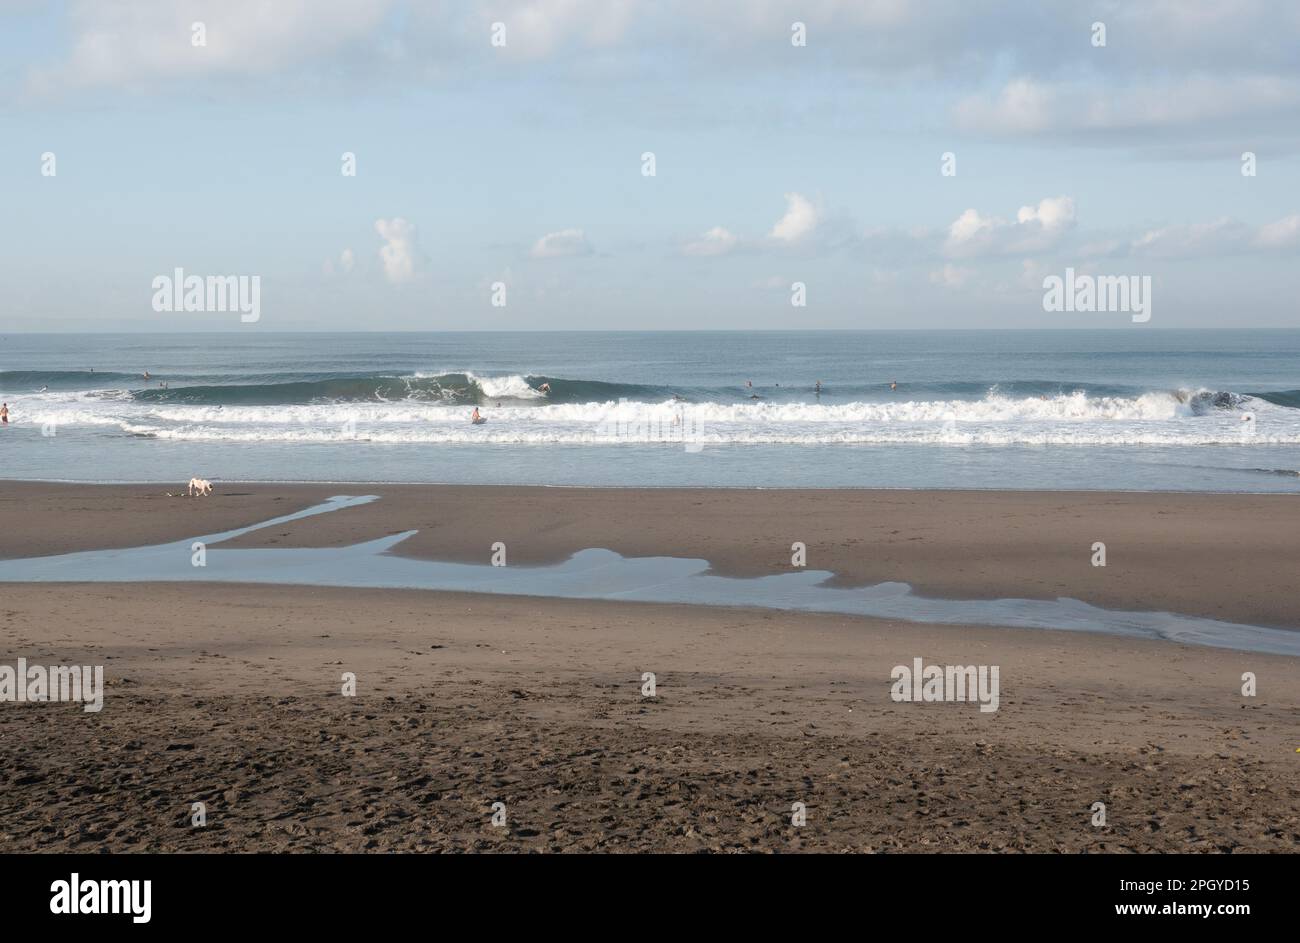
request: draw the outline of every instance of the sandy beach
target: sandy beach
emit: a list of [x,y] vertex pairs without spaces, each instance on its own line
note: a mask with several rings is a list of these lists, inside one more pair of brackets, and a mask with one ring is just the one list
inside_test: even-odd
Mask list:
[[[226,547],[331,547],[417,530],[396,552],[404,556],[487,564],[494,541],[506,543],[512,565],[553,563],[593,546],[629,555],[705,558],[720,575],[748,577],[791,572],[791,543],[807,545],[807,568],[832,571],[839,586],[905,581],[921,594],[965,599],[1073,597],[1108,609],[1166,611],[1255,625],[1300,628],[1300,594],[1294,593],[1294,562],[1300,555],[1300,496],[1288,495],[1062,492],[678,489],[619,489],[360,484],[218,484],[214,498],[194,501],[166,496],[184,490],[181,485],[95,485],[0,482],[0,559],[165,542],[243,526],[300,510],[338,494],[378,494],[378,502],[247,534]],[[1094,542],[1106,543],[1107,566],[1092,566]]]
[[[318,587],[194,584],[2,584],[3,663],[104,664],[107,690],[101,713],[70,704],[0,704],[0,839],[7,850],[962,851],[1300,851],[1300,792],[1293,777],[1300,739],[1300,659],[1108,636],[987,626],[948,626],[771,610]],[[219,483],[212,499],[167,498],[174,485],[84,486],[0,482],[0,559],[164,542],[255,523],[342,493],[381,495],[374,503],[247,534],[231,546],[333,547],[415,529],[400,554],[485,563],[494,540],[508,544],[513,566],[553,562],[584,548],[707,559],[727,576],[789,572],[791,542],[806,541],[810,568],[830,570],[844,586],[903,579],[925,594],[963,598],[1077,598],[1108,608],[1167,611],[1284,628],[1300,626],[1290,564],[1300,549],[1291,496],[976,492],[629,490]],[[891,668],[919,657],[932,664],[1000,666],[1000,708],[986,714],[974,703],[901,703],[891,699]],[[1091,566],[1092,542],[1107,543],[1108,566]],[[191,827],[192,803],[205,803],[207,825]],[[1258,695],[1243,697],[1241,675],[1256,674]],[[341,696],[342,674],[356,675],[356,696]],[[494,802],[504,803],[505,827],[491,824]],[[805,804],[806,825],[792,825],[793,804]],[[1094,802],[1106,804],[1106,825],[1094,826]],[[655,697],[642,696],[646,671],[656,677]]]

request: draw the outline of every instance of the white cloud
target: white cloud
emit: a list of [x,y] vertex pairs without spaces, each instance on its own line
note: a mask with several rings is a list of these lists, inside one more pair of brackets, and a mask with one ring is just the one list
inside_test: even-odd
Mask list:
[[414,276],[417,256],[416,239],[416,226],[399,217],[389,220],[379,219],[374,223],[376,231],[385,242],[379,253],[385,275],[389,281],[396,283],[410,280]]
[[950,225],[948,240],[950,244],[964,244],[972,242],[995,227],[1007,225],[1004,220],[981,216],[977,210],[972,208],[965,211]]
[[[189,78],[299,75],[315,80],[334,75],[425,80],[478,68],[502,76],[501,62],[553,59],[572,76],[598,69],[602,80],[645,80],[647,68],[661,62],[681,76],[712,69],[768,76],[776,68],[800,69],[794,56],[773,62],[774,43],[786,42],[793,18],[807,23],[811,43],[853,81],[864,73],[892,78],[957,79],[951,87],[974,89],[1008,74],[1016,77],[998,88],[964,99],[953,108],[959,125],[981,131],[1024,133],[1192,125],[1210,115],[1230,125],[1244,114],[1295,117],[1300,110],[1300,67],[1295,52],[1300,26],[1294,5],[1270,0],[1161,0],[1146,4],[1104,3],[1110,46],[1091,48],[1085,24],[1066,0],[1004,0],[995,4],[973,4],[966,0],[800,0],[795,14],[786,0],[659,0],[470,0],[409,4],[396,0],[70,0],[57,6],[63,55],[28,74],[36,88],[125,87],[165,90]],[[189,25],[198,19],[208,26],[209,46],[197,50],[189,44]],[[507,24],[507,46],[489,49],[489,28],[495,20]],[[1064,83],[1061,75],[1084,76]]]
[[982,96],[972,96],[959,101],[954,108],[954,117],[958,126],[972,130],[989,130],[1005,133],[1031,133],[1045,130],[1051,122],[1054,111],[1054,92],[1028,78],[1019,78],[1006,84],[993,102]]
[[737,244],[737,237],[722,226],[716,226],[704,233],[700,238],[685,245],[683,251],[686,255],[699,256],[717,256],[726,254],[732,251]]
[[1225,217],[1208,223],[1177,224],[1146,231],[1131,242],[1128,248],[1132,254],[1164,258],[1192,258],[1259,250],[1286,249],[1300,245],[1300,214],[1294,214],[1254,228],[1238,220]]
[[1074,201],[1068,197],[1063,196],[1055,198],[1045,198],[1035,206],[1024,206],[1019,209],[1016,220],[1022,224],[1037,222],[1045,229],[1056,229],[1072,224],[1075,218]]
[[1211,256],[1293,248],[1300,245],[1300,214],[1293,214],[1256,227],[1226,216],[1209,222],[1178,223],[1142,230],[1135,235],[1116,232],[1096,235],[1078,249],[1078,255],[1085,258],[1118,258],[1132,256],[1167,259],[1190,259]]
[[1068,196],[1044,198],[1035,205],[1021,207],[1014,222],[998,217],[982,215],[974,208],[965,210],[949,227],[944,249],[948,255],[967,257],[985,255],[1016,254],[1044,251],[1056,245],[1064,233],[1074,226],[1076,218],[1074,201]]
[[1021,271],[1018,281],[1018,286],[1023,289],[1036,290],[1041,290],[1044,276],[1048,273],[1047,267],[1040,262],[1030,259],[1024,259],[1021,264]]
[[501,54],[528,59],[538,59],[557,53],[567,45],[598,49],[616,46],[625,39],[638,13],[644,16],[645,10],[637,11],[635,0],[493,0],[486,2],[479,1],[477,13],[450,5],[439,11],[442,28],[446,28],[448,20],[459,20],[463,29],[476,30],[486,43],[487,24],[500,21],[506,25],[506,45],[498,50]]
[[929,273],[930,282],[952,289],[957,289],[963,287],[973,275],[974,271],[970,268],[955,266],[948,262],[940,269]]
[[1120,257],[1126,255],[1130,247],[1129,241],[1118,238],[1097,238],[1079,247],[1079,254],[1086,258]]
[[1254,245],[1261,248],[1286,248],[1295,246],[1300,243],[1300,214],[1293,214],[1275,222],[1262,226],[1256,234],[1253,241]]
[[539,259],[569,257],[590,255],[593,251],[586,238],[583,230],[571,228],[547,234],[540,238],[531,249],[530,254],[533,258]]
[[[304,61],[336,54],[350,43],[370,34],[383,22],[394,0],[232,0],[216,4],[201,0],[136,0],[126,3],[80,0],[71,4],[65,17],[72,32],[67,59],[33,71],[28,84],[39,93],[94,86],[126,87],[213,75],[258,76],[281,72]],[[191,27],[196,22],[204,23],[206,46],[194,46]]]
[[1208,223],[1178,224],[1147,231],[1132,242],[1131,249],[1134,254],[1158,257],[1187,257],[1227,251],[1242,244],[1247,234],[1247,227],[1227,217]]
[[1128,78],[1121,86],[1048,81],[1024,77],[1010,81],[992,98],[979,93],[956,102],[951,113],[957,126],[965,130],[1010,135],[1133,134],[1176,130],[1200,132],[1208,125],[1223,124],[1226,128],[1243,118],[1292,115],[1300,113],[1300,80],[1288,76],[1248,75],[1219,75],[1209,76],[1179,76],[1157,80]]
[[773,227],[769,234],[769,238],[786,243],[798,242],[808,236],[816,228],[818,221],[817,210],[809,200],[797,193],[786,193],[787,208],[785,214]]
[[348,274],[355,268],[355,255],[352,249],[346,248],[340,252],[338,259],[327,259],[323,266],[324,273],[330,277],[337,273]]

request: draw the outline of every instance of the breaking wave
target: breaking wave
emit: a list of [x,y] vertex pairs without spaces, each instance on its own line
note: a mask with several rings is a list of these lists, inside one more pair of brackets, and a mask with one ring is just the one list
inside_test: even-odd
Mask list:
[[[119,373],[0,371],[0,389],[10,401],[13,422],[112,428],[116,433],[153,438],[198,441],[334,442],[348,438],[376,442],[527,444],[686,441],[710,443],[894,443],[982,445],[1039,444],[1095,445],[1300,443],[1300,390],[1245,392],[1198,389],[1156,390],[1032,380],[914,384],[891,391],[882,383],[788,387],[677,387],[522,374],[483,375],[464,370],[400,375],[299,374],[233,378],[217,376],[151,376],[147,386],[140,376]],[[465,420],[475,405],[489,418],[486,425],[472,426]]]

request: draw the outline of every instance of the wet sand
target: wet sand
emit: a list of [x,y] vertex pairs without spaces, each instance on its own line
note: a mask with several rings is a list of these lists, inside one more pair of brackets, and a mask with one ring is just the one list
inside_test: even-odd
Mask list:
[[[104,664],[109,689],[97,715],[69,703],[0,704],[0,841],[7,850],[878,851],[1300,851],[1300,659],[1056,631],[949,626],[760,610],[397,591],[201,584],[9,584],[0,586],[0,663]],[[1294,626],[1294,593],[1281,585],[1285,559],[1296,560],[1289,497],[846,492],[631,492],[537,489],[220,485],[213,499],[164,498],[158,486],[75,487],[0,483],[0,554],[10,557],[177,539],[255,522],[338,493],[381,493],[384,501],[247,535],[239,544],[327,546],[421,528],[403,552],[486,562],[491,541],[507,541],[513,564],[560,558],[583,546],[705,557],[726,573],[788,572],[790,541],[807,541],[810,564],[855,582],[892,578],[972,596],[1063,594],[1124,608],[1154,608]],[[918,657],[937,665],[999,665],[1000,709],[983,714],[975,703],[899,703],[890,698],[890,669]],[[1092,540],[1107,540],[1109,564],[1099,577],[1089,560]],[[1217,582],[1203,574],[1216,546],[1223,563]],[[207,826],[190,825],[192,802],[206,803]],[[1241,674],[1257,675],[1258,696],[1242,697]],[[505,802],[506,827],[492,825],[493,802]],[[656,674],[656,697],[642,696],[643,673]],[[1107,825],[1093,826],[1093,802],[1106,803]],[[356,696],[341,695],[343,673],[356,674]],[[793,803],[806,804],[806,825],[791,824]],[[984,553],[967,556],[983,533]]]
[[[182,486],[94,486],[0,482],[0,559],[164,542],[243,526],[304,508],[335,494],[378,494],[381,501],[247,534],[223,547],[337,547],[418,529],[396,552],[422,558],[486,564],[494,542],[505,542],[511,564],[556,563],[585,548],[602,547],[625,555],[706,558],[721,575],[752,576],[791,572],[791,544],[807,544],[807,568],[835,572],[840,586],[905,581],[921,594],[970,599],[1071,597],[1109,609],[1172,612],[1246,624],[1300,629],[1300,593],[1295,592],[1295,561],[1300,558],[1300,495],[1152,494],[1073,492],[794,491],[691,489],[592,489],[405,485],[218,484],[212,499],[167,498]],[[1106,544],[1107,567],[1092,566],[1094,542]]]

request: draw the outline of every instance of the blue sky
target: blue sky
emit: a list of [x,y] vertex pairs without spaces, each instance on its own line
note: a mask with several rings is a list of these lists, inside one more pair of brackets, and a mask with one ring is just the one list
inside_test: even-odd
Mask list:
[[[1061,327],[1129,327],[1124,313],[1044,313],[1042,279],[1070,267],[1099,275],[1151,275],[1153,320],[1139,328],[1297,326],[1300,265],[1300,5],[1286,2],[852,2],[510,0],[422,3],[370,0],[35,2],[0,0],[0,195],[6,208],[0,251],[5,298],[0,330],[230,329],[241,330]],[[252,326],[227,313],[155,313],[151,279],[179,267],[198,275],[260,275],[263,317]],[[792,282],[805,283],[807,306],[790,305]],[[357,176],[340,174],[342,153],[356,154]],[[1244,151],[1256,154],[1257,176],[1241,175]],[[956,154],[956,176],[939,173],[943,153]],[[791,44],[793,23],[806,24],[807,46]],[[490,304],[493,283],[506,284],[505,307]],[[491,45],[492,23],[505,23],[505,47]],[[1106,24],[1106,46],[1093,46],[1093,22]],[[655,153],[656,176],[642,175],[643,152]],[[55,154],[56,176],[41,175],[44,153]],[[206,47],[192,44],[192,24],[204,23]]]

